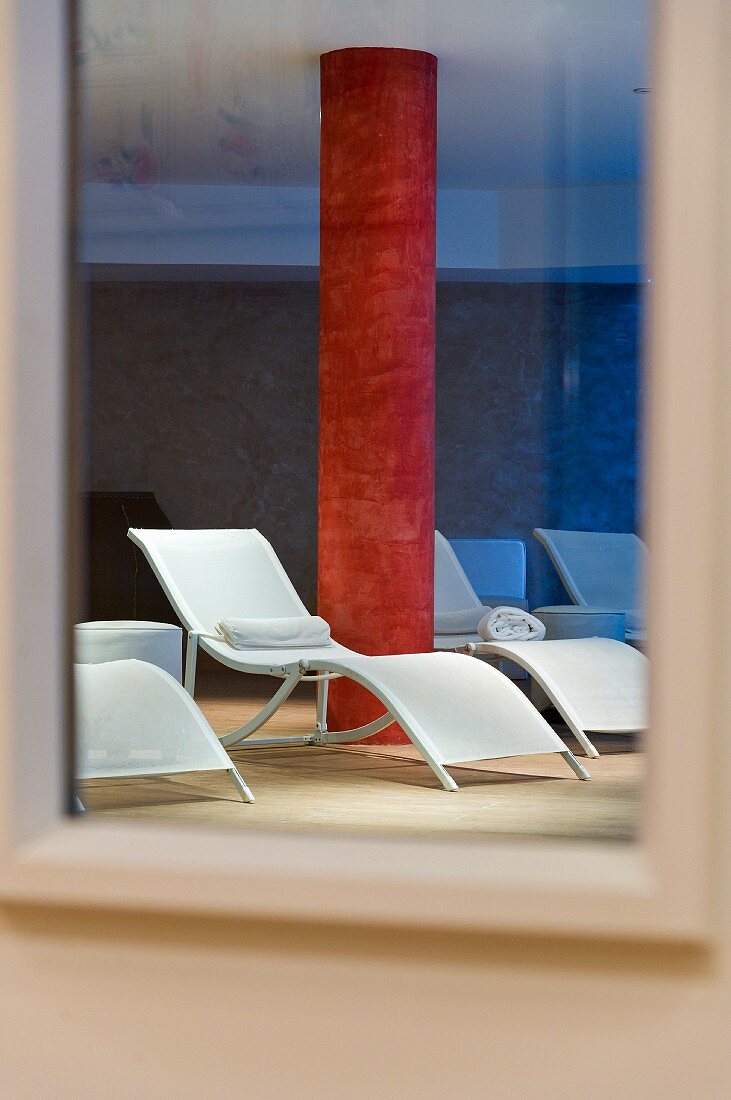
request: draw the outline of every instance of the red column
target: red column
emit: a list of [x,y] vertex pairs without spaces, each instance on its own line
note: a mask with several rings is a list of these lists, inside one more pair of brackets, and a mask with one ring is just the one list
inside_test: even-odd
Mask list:
[[[348,48],[321,57],[321,254],[320,259],[319,612],[330,622],[334,636],[344,644],[367,654],[430,651],[433,645],[435,239],[437,58],[419,51],[379,48]],[[352,729],[379,716],[384,707],[357,685],[341,679],[330,684],[329,728]],[[395,725],[373,738],[380,743],[398,743],[405,738]]]

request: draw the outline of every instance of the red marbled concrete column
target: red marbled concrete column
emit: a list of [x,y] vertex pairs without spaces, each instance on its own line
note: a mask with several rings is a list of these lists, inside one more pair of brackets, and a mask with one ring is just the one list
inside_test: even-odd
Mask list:
[[[402,49],[348,48],[321,57],[321,199],[319,483],[319,611],[330,623],[336,639],[366,654],[430,651],[433,644],[435,241],[437,59],[430,54]],[[384,708],[363,689],[342,679],[330,687],[329,728],[354,728],[377,717]],[[404,736],[395,725],[373,738],[380,743],[398,743]]]

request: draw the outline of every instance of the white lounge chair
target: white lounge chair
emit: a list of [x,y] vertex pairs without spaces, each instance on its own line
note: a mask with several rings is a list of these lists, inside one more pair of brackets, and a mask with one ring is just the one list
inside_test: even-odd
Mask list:
[[646,544],[636,534],[554,530],[537,528],[533,534],[546,550],[572,602],[577,605],[613,609],[624,612],[626,620],[626,642],[640,646],[647,640],[642,607],[642,584],[649,565],[649,556]]
[[590,758],[600,755],[586,731],[600,733],[637,733],[647,729],[648,660],[639,650],[623,642],[605,638],[581,638],[503,643],[469,642],[464,652],[514,661],[535,679]]
[[[77,779],[165,775],[196,771],[227,771],[244,802],[254,802],[252,794],[193,699],[174,678],[157,666],[139,660],[123,660],[94,664],[75,664]],[[84,808],[77,798],[77,808]]]
[[[504,643],[487,643],[476,632],[462,635],[435,635],[435,649],[463,652],[496,661],[509,660],[521,667],[542,687],[550,702],[559,712],[568,727],[590,757],[599,756],[586,731],[637,733],[646,728],[647,660],[638,650],[615,640],[598,638]],[[435,536],[435,609],[447,611],[482,605],[448,541],[437,531]]]
[[[444,764],[531,754],[560,753],[580,779],[588,778],[588,773],[516,686],[494,669],[455,653],[364,656],[336,643],[316,648],[236,650],[216,634],[216,624],[223,618],[271,618],[309,615],[269,543],[256,530],[129,530],[129,536],[143,551],[188,633],[185,686],[193,694],[198,646],[224,665],[242,672],[279,678],[284,683],[257,715],[239,729],[220,739],[223,746],[237,745],[247,740],[275,713],[302,680],[318,682],[316,728],[305,736],[258,739],[249,745],[336,744],[360,740],[397,721],[447,791],[459,789]],[[384,704],[384,716],[358,729],[336,732],[326,729],[327,681],[336,676],[346,676],[365,687]]]

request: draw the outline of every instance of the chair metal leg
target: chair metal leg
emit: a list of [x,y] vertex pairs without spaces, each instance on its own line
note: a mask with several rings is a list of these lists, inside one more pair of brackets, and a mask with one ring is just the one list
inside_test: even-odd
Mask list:
[[184,686],[189,695],[194,699],[197,658],[198,642],[198,635],[194,632],[189,632],[188,637],[186,651],[185,671]]
[[322,733],[327,731],[327,717],[328,691],[329,683],[327,679],[323,679],[317,682],[316,697],[316,726],[318,731]]
[[393,693],[374,683],[372,679],[351,668],[345,674],[354,682],[359,683],[379,699],[387,709],[385,714],[367,726],[342,733],[327,733],[317,736],[316,741],[323,743],[344,743],[370,735],[394,721],[398,723],[439,780],[443,788],[450,792],[456,792],[459,787],[432,752],[427,739],[421,735],[419,727],[415,725],[412,718],[402,707]]
[[316,735],[313,744],[344,744],[365,739],[379,732],[395,721],[393,716],[388,710],[384,715],[370,723],[357,728],[344,731],[324,731]]
[[241,797],[243,802],[248,803],[254,803],[255,799],[252,793],[235,766],[232,766],[229,770],[229,774]]
[[561,710],[560,712],[562,717],[566,723],[572,734],[582,747],[589,758],[598,758],[600,754],[583,730],[579,727]]
[[431,757],[424,754],[427,763],[439,780],[445,790],[451,792],[455,792],[459,790],[458,785],[449,774],[444,767]]
[[[598,758],[600,754],[587,735],[585,731],[574,722],[561,700],[556,698],[554,693],[548,689],[545,682],[538,672],[518,654],[511,654],[510,660],[523,669],[540,689],[545,699],[545,705],[534,698],[530,699],[538,711],[545,709],[549,705],[556,708],[573,736],[579,743],[589,758]],[[472,642],[463,647],[463,651],[475,656],[481,656],[475,652],[475,646]],[[500,657],[499,664],[499,670],[504,673],[504,661]],[[489,655],[495,657],[498,655]]]
[[437,777],[445,790],[452,792],[459,789],[457,784],[416,735],[404,717],[399,717],[389,710],[379,718],[368,724],[359,728],[346,731],[334,732],[327,731],[317,737],[315,744],[345,744],[364,739],[380,731],[395,721],[399,722],[405,730],[413,743],[419,750],[425,761]]
[[591,778],[590,774],[569,749],[560,754],[566,761],[578,777],[582,780],[587,780]]
[[[246,724],[219,739],[224,747],[236,745],[248,738],[270,718],[289,696],[302,678],[302,672],[294,671],[289,674],[275,694],[263,708]],[[315,735],[311,734],[306,739],[300,738],[268,740],[268,743],[296,743],[303,744],[313,740]]]

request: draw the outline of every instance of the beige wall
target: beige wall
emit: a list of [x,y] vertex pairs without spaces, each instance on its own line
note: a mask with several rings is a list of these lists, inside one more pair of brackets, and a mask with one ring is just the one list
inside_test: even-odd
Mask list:
[[[568,1098],[572,1097],[719,1098],[731,1096],[729,928],[718,952],[548,941],[544,942],[290,926],[7,909],[0,924],[0,979],[4,1009],[0,1040],[2,1095],[10,1097],[231,1097],[251,1094],[266,1097],[426,1097]],[[725,891],[728,902],[729,864],[726,860]]]
[[[729,814],[719,812],[712,831],[718,937],[712,950],[691,950],[414,933],[263,924],[0,907],[0,1098],[44,1100],[128,1097],[365,1097],[518,1098],[724,1098],[731,1096],[731,956]],[[41,0],[23,0],[36,28],[45,26],[47,7]],[[720,791],[730,763],[728,742],[713,760]],[[701,11],[708,4],[677,0],[672,9]],[[678,97],[692,99],[697,80],[679,85]],[[41,160],[48,151],[35,126],[30,129]],[[6,95],[0,97],[0,131],[5,121]]]

